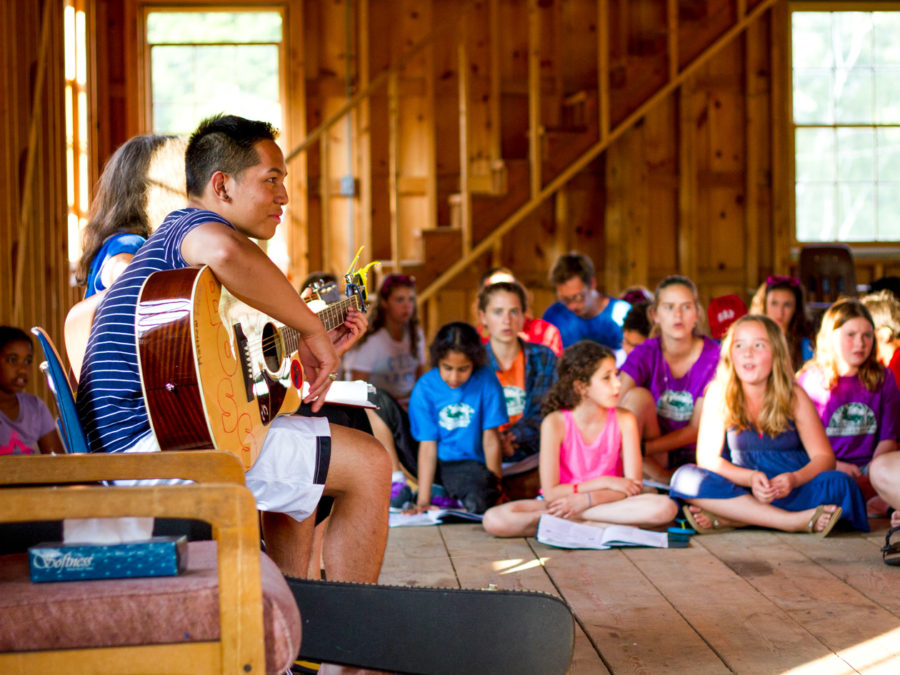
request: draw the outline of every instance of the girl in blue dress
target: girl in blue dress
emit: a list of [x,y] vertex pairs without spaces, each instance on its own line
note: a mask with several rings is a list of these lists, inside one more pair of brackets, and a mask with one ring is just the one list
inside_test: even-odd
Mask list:
[[826,536],[842,517],[857,529],[868,531],[865,504],[851,477],[835,470],[835,458],[815,408],[804,390],[794,382],[787,342],[777,323],[762,315],[746,315],[732,325],[724,341],[715,378],[708,388],[701,417],[697,447],[698,465],[684,465],[673,474],[670,496],[688,501],[683,510],[687,519],[701,535],[746,524],[788,531],[804,531]]

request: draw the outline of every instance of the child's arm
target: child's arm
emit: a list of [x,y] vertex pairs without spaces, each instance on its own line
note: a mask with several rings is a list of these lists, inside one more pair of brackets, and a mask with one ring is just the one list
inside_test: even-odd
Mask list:
[[794,384],[795,397],[794,419],[801,443],[811,460],[800,469],[773,477],[770,481],[779,498],[786,496],[795,488],[807,483],[821,473],[835,468],[835,457],[816,409],[808,395],[799,384]]
[[630,411],[619,408],[616,412],[618,424],[622,438],[621,454],[623,466],[623,476],[640,484],[642,480],[642,460],[640,450],[640,433],[635,415]]
[[436,470],[437,462],[437,441],[421,441],[419,445],[418,456],[418,490],[417,503],[414,510],[415,513],[421,513],[431,508],[431,490]]
[[669,452],[697,442],[703,406],[704,397],[698,397],[695,402],[691,419],[686,426],[645,442],[644,449],[647,455],[651,455]]
[[497,427],[490,429],[484,429],[482,433],[482,443],[486,467],[499,478],[502,476],[502,454],[500,437]]
[[550,501],[554,498],[570,493],[572,489],[561,490],[559,483],[559,460],[562,442],[565,434],[565,425],[562,415],[558,410],[547,415],[541,424],[539,462],[539,471],[542,494],[545,500]]
[[59,435],[58,431],[54,428],[53,430],[40,437],[38,440],[38,445],[39,449],[42,454],[65,454],[66,452],[65,448]]
[[893,452],[898,450],[898,445],[896,440],[883,440],[877,444],[873,455],[873,459],[878,456],[886,453]]

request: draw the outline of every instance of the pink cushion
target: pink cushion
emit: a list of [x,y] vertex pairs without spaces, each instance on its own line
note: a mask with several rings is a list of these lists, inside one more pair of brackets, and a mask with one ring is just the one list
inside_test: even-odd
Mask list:
[[[0,652],[178,643],[194,641],[214,641],[220,639],[217,586],[216,543],[211,541],[189,543],[187,573],[173,577],[31,584],[26,554],[0,556]],[[301,628],[299,611],[285,580],[274,563],[261,553],[261,566],[267,673],[285,672],[299,652]]]

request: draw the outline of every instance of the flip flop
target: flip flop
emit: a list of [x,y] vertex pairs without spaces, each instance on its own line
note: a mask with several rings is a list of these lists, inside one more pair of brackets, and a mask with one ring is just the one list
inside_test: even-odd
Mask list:
[[697,522],[695,518],[695,514],[690,511],[689,505],[685,505],[682,509],[683,514],[693,529],[699,534],[703,534],[722,533],[732,531],[733,527],[726,526],[719,524],[719,517],[703,509],[699,512],[707,517],[712,524],[712,527],[706,528],[701,527]]
[[894,533],[900,532],[900,526],[889,528],[885,538],[885,546],[881,549],[883,556],[883,560],[885,564],[893,566],[900,566],[900,541],[891,543],[891,538]]
[[807,527],[808,532],[824,538],[831,532],[833,528],[840,519],[842,514],[842,507],[838,506],[831,512],[831,518],[825,528],[821,531],[815,531],[815,525],[819,518],[826,513],[825,505],[819,505],[816,509],[809,521]]

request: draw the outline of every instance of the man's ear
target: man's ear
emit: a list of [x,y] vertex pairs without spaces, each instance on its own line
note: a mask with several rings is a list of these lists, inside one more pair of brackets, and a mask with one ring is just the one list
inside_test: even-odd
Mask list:
[[228,175],[219,170],[219,171],[214,172],[210,179],[214,195],[219,199],[226,202],[230,201],[230,197],[227,189]]

